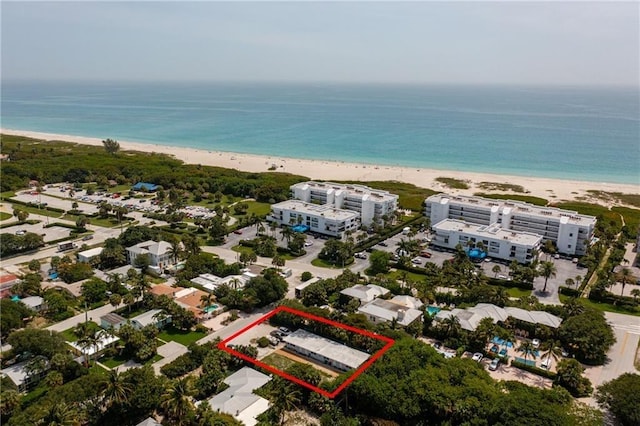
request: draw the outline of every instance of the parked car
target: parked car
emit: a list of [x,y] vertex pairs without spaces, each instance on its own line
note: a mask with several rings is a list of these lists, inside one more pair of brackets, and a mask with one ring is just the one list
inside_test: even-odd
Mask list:
[[25,230],[19,230],[15,232],[15,235],[19,235],[18,236],[26,234],[27,231]]
[[359,252],[354,255],[356,258],[363,259],[367,259],[367,257],[366,253],[362,252]]
[[423,262],[422,261],[420,258],[416,257],[411,260],[411,263],[415,265],[419,265]]
[[550,357],[547,357],[543,359],[540,365],[541,367],[542,368],[547,370],[550,369],[552,362]]
[[278,331],[283,335],[286,336],[288,336],[291,332],[288,328],[284,327],[279,327]]
[[497,370],[497,369],[499,365],[500,361],[498,358],[494,358],[489,365],[489,370],[493,371]]
[[237,235],[242,235],[243,232],[240,230],[236,230],[232,232]]
[[280,343],[280,339],[279,338],[272,336],[267,337],[268,340],[270,345],[275,346],[276,346]]
[[285,336],[278,330],[274,330],[270,332],[270,336],[279,340],[280,340]]
[[536,338],[535,337],[532,341],[532,345],[534,348],[538,348],[540,345],[540,340]]
[[432,257],[432,253],[431,253],[427,251],[421,251],[419,255],[422,257],[426,258],[430,258]]
[[384,241],[383,241],[378,244],[381,246],[386,247],[389,245]]
[[309,247],[313,245],[313,241],[305,241],[304,245],[305,247]]
[[477,352],[473,354],[472,359],[473,361],[480,362],[483,358],[483,354],[478,352]]
[[85,241],[93,239],[95,237],[92,235],[87,235],[83,237],[82,240]]
[[433,347],[436,349],[441,349],[442,347],[442,343],[437,341],[433,344]]

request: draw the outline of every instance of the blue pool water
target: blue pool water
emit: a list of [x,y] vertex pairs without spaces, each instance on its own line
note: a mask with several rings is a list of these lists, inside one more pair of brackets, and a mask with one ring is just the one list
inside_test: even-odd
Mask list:
[[205,309],[204,307],[204,312],[209,313],[213,312],[218,309],[219,309],[219,305],[215,304],[208,306]]
[[15,295],[11,297],[11,300],[14,302],[16,302],[20,300],[20,297],[16,295]]
[[521,363],[523,363],[530,366],[534,366],[536,365],[535,360],[526,359],[528,360],[526,360],[523,358],[516,357],[515,360]]
[[468,256],[472,259],[483,259],[486,257],[486,253],[483,251],[477,248],[474,248],[468,251]]
[[427,314],[428,312],[429,316],[433,316],[437,314],[441,309],[439,307],[433,306],[428,306],[427,309]]
[[310,228],[305,225],[295,225],[297,226],[293,226],[292,229],[294,232],[303,233],[309,230],[309,229]]
[[509,341],[508,340],[505,344],[505,341],[496,336],[496,337],[493,338],[492,342],[499,345],[503,346],[506,344],[507,347],[509,348],[513,347],[513,343]]

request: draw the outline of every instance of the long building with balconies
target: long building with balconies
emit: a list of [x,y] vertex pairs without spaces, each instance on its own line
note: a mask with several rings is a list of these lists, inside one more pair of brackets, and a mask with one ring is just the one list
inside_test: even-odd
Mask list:
[[446,219],[454,219],[479,225],[499,225],[502,229],[517,232],[525,232],[539,234],[544,241],[550,240],[556,245],[559,252],[568,255],[584,255],[595,230],[596,218],[592,216],[582,215],[574,211],[560,209],[552,207],[545,207],[519,201],[494,199],[472,196],[456,196],[445,194],[438,194],[430,197],[425,201],[425,215],[429,218],[432,225],[437,224]]
[[295,184],[290,187],[293,198],[309,203],[331,206],[335,208],[357,212],[360,216],[360,220],[363,225],[368,226],[378,218],[392,214],[398,208],[398,195],[392,194],[386,191],[373,189],[362,185],[310,181]]
[[271,212],[267,217],[267,221],[276,223],[280,225],[304,225],[308,227],[310,231],[334,237],[341,238],[346,231],[356,231],[360,225],[360,218],[358,212],[334,208],[328,205],[323,205],[313,204],[297,200],[288,200],[271,206]]

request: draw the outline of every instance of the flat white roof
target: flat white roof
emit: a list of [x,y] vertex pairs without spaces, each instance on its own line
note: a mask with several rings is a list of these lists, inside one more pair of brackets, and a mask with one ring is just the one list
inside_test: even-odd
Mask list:
[[525,246],[534,246],[540,243],[542,239],[541,235],[529,232],[509,230],[506,230],[497,224],[488,226],[475,224],[455,219],[444,219],[431,227],[435,230],[458,232],[479,238],[483,238],[497,240],[504,240]]
[[154,316],[163,311],[160,309],[154,309],[143,313],[135,317],[130,319],[132,322],[135,321],[139,323],[143,327],[150,324],[154,324],[158,321],[154,318]]
[[308,203],[298,200],[287,200],[282,202],[272,205],[272,209],[278,209],[282,210],[295,211],[303,214],[307,214],[317,216],[322,216],[328,219],[332,219],[342,221],[359,218],[359,213],[355,211],[337,209],[328,205],[321,205]]
[[284,338],[283,341],[338,362],[350,367],[356,369],[371,356],[366,353],[323,337],[314,334],[302,329],[298,329]]
[[595,216],[583,215],[575,211],[561,209],[553,207],[540,206],[520,201],[505,199],[492,199],[475,196],[455,195],[456,196],[442,193],[433,195],[427,198],[427,202],[438,203],[440,204],[451,203],[482,206],[489,210],[494,209],[508,209],[512,215],[520,213],[538,216],[551,217],[558,218],[563,221],[581,224],[586,226],[595,224],[596,220]]
[[83,251],[78,253],[78,256],[82,256],[86,258],[90,258],[101,254],[103,250],[103,247],[97,247],[95,248]]
[[358,312],[382,319],[389,322],[395,319],[400,325],[405,326],[410,324],[422,315],[422,311],[407,307],[389,300],[380,299],[378,298],[358,308]]
[[68,344],[89,357],[101,351],[108,346],[116,341],[120,340],[118,336],[109,335],[105,333],[102,338],[98,341],[97,345],[84,348],[76,342],[67,342]]
[[363,185],[353,184],[342,184],[331,182],[323,182],[309,181],[307,182],[303,182],[292,185],[290,188],[297,188],[306,189],[306,187],[313,189],[319,189],[325,191],[346,191],[350,195],[367,195],[372,196],[378,201],[389,200],[389,201],[398,199],[398,195],[389,193],[388,191],[375,189]]

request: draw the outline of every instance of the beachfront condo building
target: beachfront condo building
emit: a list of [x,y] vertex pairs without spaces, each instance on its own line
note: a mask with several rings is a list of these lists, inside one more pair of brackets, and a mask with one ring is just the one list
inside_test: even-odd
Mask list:
[[378,219],[395,212],[398,206],[398,196],[385,191],[373,189],[362,185],[310,181],[295,184],[290,187],[293,198],[304,202],[330,206],[334,208],[358,212],[362,224],[368,226]]
[[431,244],[436,246],[453,249],[459,244],[463,247],[468,247],[470,241],[475,247],[481,242],[488,257],[510,261],[515,260],[523,264],[531,262],[534,258],[536,251],[539,250],[542,239],[541,235],[529,232],[505,230],[499,224],[487,225],[479,225],[454,219],[445,219],[431,227],[435,235],[432,237]]
[[519,201],[490,199],[474,196],[456,196],[445,194],[438,194],[430,197],[425,201],[425,214],[430,220],[432,226],[446,219],[454,219],[478,225],[499,225],[502,229],[515,232],[526,232],[541,235],[543,242],[549,240],[555,243],[559,252],[568,255],[584,255],[595,230],[596,218],[592,216],[582,215],[577,212],[550,207],[539,206]]
[[351,231],[355,232],[360,226],[360,218],[358,212],[348,210],[338,209],[326,204],[322,205],[314,204],[298,200],[288,200],[271,205],[271,212],[267,217],[267,221],[289,226],[304,225],[312,232],[339,238],[343,236],[346,231]]

